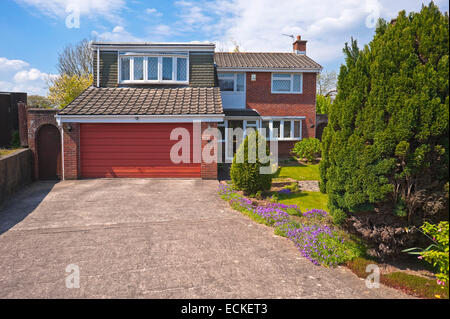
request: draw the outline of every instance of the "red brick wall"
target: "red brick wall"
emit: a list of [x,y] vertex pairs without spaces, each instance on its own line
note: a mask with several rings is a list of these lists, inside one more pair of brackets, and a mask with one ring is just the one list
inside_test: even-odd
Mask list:
[[[204,179],[217,179],[217,153],[216,155],[216,160],[212,163],[205,163],[203,157],[202,155],[201,172],[201,178]],[[211,122],[213,123],[208,123],[202,122],[201,126],[202,134],[202,136],[205,131],[209,127],[213,128],[217,128],[217,123]],[[208,143],[208,140],[202,138],[202,152],[204,148]],[[212,143],[216,143],[216,150],[217,148],[217,140],[215,139],[214,138]]]
[[[53,125],[59,129],[56,122],[55,115],[57,112],[57,110],[41,109],[33,109],[29,108],[31,109],[27,109],[27,116],[28,138],[28,145],[32,152],[33,156],[34,178],[39,180],[39,161],[37,149],[37,135],[39,130],[41,126],[49,124]],[[63,178],[60,174],[57,178]]]
[[256,73],[256,81],[251,81],[251,72],[247,72],[246,87],[246,98],[247,108],[254,109],[262,116],[305,116],[305,120],[302,121],[302,132],[303,138],[311,137],[315,137],[316,90],[316,73],[303,73],[303,90],[302,94],[271,94],[271,72],[260,72]]
[[72,179],[76,179],[80,178],[80,123],[64,123],[63,127],[64,135],[64,143],[63,150],[64,154],[63,158],[64,170],[64,179],[68,180]]

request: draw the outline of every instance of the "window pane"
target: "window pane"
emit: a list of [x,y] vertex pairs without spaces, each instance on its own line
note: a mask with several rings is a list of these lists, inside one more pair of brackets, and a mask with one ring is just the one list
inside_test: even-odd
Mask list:
[[273,136],[274,138],[278,138],[279,137],[280,127],[280,121],[273,121]]
[[187,59],[185,58],[177,58],[177,80],[180,81],[186,81],[187,75]]
[[128,57],[123,57],[125,58],[121,58],[121,81],[130,80],[130,58]]
[[234,89],[234,79],[229,79],[219,78],[219,86],[221,91],[233,91]]
[[228,127],[231,128],[241,128],[242,130],[243,126],[243,121],[241,120],[228,120]]
[[290,137],[291,126],[291,122],[289,121],[284,121],[284,133],[283,138],[290,138],[291,136]]
[[301,121],[294,121],[294,136],[295,138],[299,138],[300,136],[300,129]]
[[144,80],[143,65],[144,58],[142,57],[134,57],[134,80]]
[[149,57],[148,60],[148,80],[158,80],[158,58],[156,57]]
[[299,74],[294,74],[293,79],[293,91],[296,92],[301,92],[301,75]]
[[218,73],[218,77],[221,78],[234,78],[234,73]]
[[265,137],[267,139],[269,139],[269,121],[263,121],[262,124],[262,128],[265,129],[265,132],[261,131],[262,135],[263,133]]
[[245,75],[245,73],[237,73],[237,91],[244,91]]
[[172,74],[173,64],[172,59],[174,58],[168,57],[163,57],[163,80],[172,80]]
[[291,75],[288,73],[276,73],[278,74],[273,74],[273,77],[276,78],[283,78],[290,79]]
[[276,92],[289,92],[290,90],[290,80],[273,80],[273,91]]

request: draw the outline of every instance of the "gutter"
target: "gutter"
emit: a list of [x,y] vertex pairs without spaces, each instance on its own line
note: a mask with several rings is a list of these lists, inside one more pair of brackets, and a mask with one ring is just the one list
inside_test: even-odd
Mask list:
[[180,115],[62,115],[58,114],[54,116],[59,126],[63,123],[188,123],[196,121],[207,122],[223,122],[225,114],[202,114]]

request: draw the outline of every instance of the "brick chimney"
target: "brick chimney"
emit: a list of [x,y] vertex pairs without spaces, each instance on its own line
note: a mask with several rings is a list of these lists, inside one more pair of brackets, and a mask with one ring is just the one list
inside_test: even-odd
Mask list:
[[307,55],[306,54],[306,40],[301,40],[301,36],[299,35],[297,35],[297,39],[296,40],[293,44],[293,49],[294,53],[299,54]]

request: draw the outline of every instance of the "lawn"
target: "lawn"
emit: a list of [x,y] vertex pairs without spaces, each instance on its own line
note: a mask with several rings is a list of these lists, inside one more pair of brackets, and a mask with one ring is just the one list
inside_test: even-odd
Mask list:
[[301,181],[306,180],[320,180],[319,171],[319,164],[308,164],[306,165],[302,164],[295,166],[281,166],[274,176],[276,178],[291,178],[295,180]]
[[285,204],[296,204],[303,212],[310,209],[322,209],[328,211],[328,205],[327,207],[328,199],[328,195],[320,192],[302,191],[302,192],[290,194],[289,195],[285,194],[280,194],[279,198],[279,202]]
[[0,157],[1,157],[14,153],[17,149],[0,149]]

